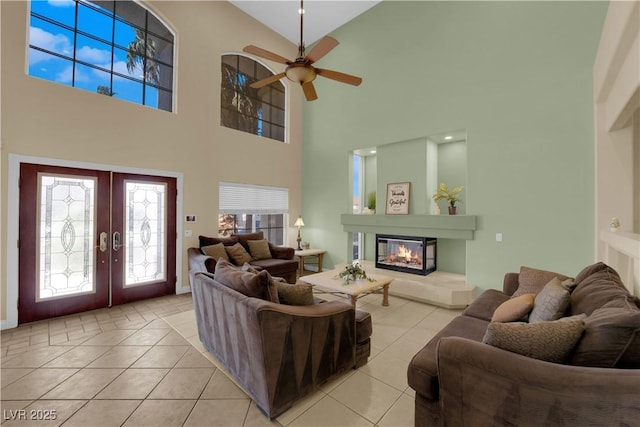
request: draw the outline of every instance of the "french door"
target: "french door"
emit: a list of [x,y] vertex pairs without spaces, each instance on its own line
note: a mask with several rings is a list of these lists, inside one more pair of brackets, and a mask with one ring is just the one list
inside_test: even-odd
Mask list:
[[18,324],[174,293],[176,281],[176,179],[171,178],[32,164],[24,164],[20,167],[19,248],[19,289]]

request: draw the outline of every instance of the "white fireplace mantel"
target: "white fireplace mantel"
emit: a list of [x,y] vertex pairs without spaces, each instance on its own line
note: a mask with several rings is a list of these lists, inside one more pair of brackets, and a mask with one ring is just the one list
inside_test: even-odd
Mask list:
[[341,214],[341,222],[344,231],[349,232],[375,233],[382,234],[391,234],[411,236],[469,240],[474,240],[474,233],[477,228],[477,217],[473,215],[388,215],[376,214],[372,215],[360,214]]

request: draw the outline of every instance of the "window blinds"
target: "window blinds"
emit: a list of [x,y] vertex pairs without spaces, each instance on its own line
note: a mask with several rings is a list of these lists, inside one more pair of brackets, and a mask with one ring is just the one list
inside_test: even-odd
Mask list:
[[255,214],[284,214],[288,213],[288,188],[262,186],[246,184],[223,182],[219,182],[219,214],[236,214],[240,213]]

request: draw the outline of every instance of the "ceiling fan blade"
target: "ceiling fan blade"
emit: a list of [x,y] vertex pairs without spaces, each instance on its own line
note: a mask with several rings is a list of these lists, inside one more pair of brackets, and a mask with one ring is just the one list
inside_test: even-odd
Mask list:
[[317,74],[323,77],[327,78],[351,85],[358,86],[362,83],[362,78],[355,76],[335,71],[331,70],[317,68],[316,70]]
[[337,40],[329,36],[325,36],[319,41],[314,45],[310,52],[305,56],[304,60],[310,63],[314,63],[323,57],[338,45],[339,43]]
[[318,97],[314,86],[312,82],[310,80],[309,82],[303,83],[302,86],[303,91],[307,101],[312,101],[317,99]]
[[253,45],[248,45],[243,48],[243,51],[272,61],[288,65],[290,62],[289,60],[279,55],[264,49],[258,47]]
[[279,80],[284,77],[285,77],[285,73],[284,72],[266,78],[250,84],[250,87],[257,89],[266,86]]

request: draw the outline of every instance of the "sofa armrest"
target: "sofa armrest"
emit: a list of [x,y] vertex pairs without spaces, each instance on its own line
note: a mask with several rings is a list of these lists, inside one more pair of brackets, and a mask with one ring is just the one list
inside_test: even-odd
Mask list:
[[561,425],[568,426],[609,425],[612,420],[616,420],[616,425],[633,425],[640,417],[640,406],[637,399],[640,394],[640,370],[628,370],[605,368],[591,368],[556,364],[527,357],[467,339],[456,337],[448,337],[440,340],[437,352],[437,361],[440,383],[441,408],[444,425],[464,426],[469,425]]
[[294,258],[295,252],[294,248],[289,247],[277,246],[269,242],[269,249],[273,258],[278,259],[291,260]]
[[510,296],[513,295],[519,286],[519,273],[515,273],[511,272],[512,273],[506,273],[504,277],[503,286],[503,293]]
[[188,261],[188,267],[190,283],[192,285],[195,274],[202,272],[204,273],[209,272],[214,272],[216,262],[214,258],[207,255],[203,254],[199,248],[192,248],[187,249]]

